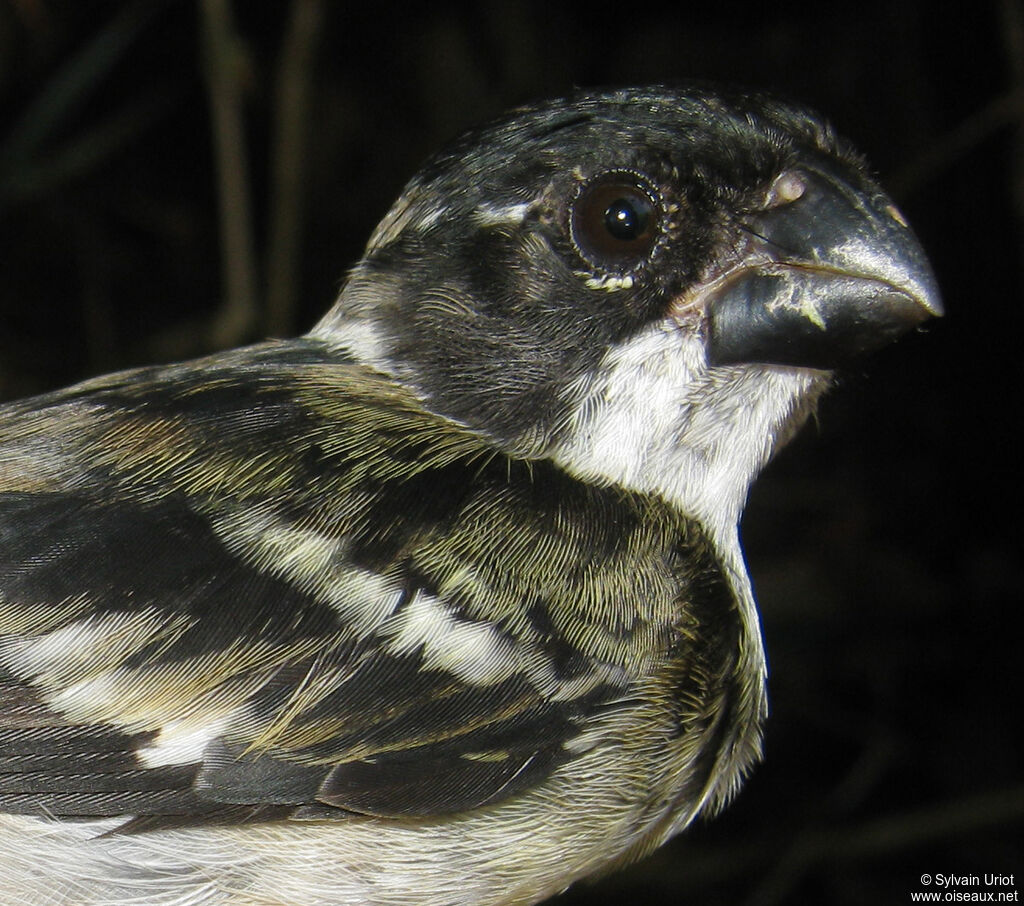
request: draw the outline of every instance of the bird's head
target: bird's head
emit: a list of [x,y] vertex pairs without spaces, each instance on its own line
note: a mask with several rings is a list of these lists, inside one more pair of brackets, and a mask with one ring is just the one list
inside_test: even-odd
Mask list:
[[922,250],[900,213],[868,174],[862,160],[815,115],[760,95],[720,92],[693,86],[589,93],[521,109],[465,137],[427,163],[381,223],[335,306],[312,333],[413,390],[428,408],[482,433],[511,455],[552,458],[573,474],[664,495],[709,522],[734,525],[751,479],[779,445],[803,422],[834,368],[848,357],[879,347],[940,311],[935,281]]

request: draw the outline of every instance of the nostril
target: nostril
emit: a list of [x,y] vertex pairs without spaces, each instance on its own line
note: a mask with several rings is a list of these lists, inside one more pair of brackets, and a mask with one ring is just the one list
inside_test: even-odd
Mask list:
[[884,212],[900,225],[905,228],[909,228],[909,225],[898,208],[891,204],[887,204],[884,208]]
[[785,171],[775,178],[766,195],[766,207],[770,208],[794,202],[800,198],[806,191],[807,183],[803,174],[797,171]]

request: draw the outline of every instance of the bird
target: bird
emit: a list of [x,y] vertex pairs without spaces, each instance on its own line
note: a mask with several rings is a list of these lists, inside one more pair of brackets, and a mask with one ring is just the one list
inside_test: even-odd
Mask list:
[[756,475],[812,414],[839,369],[943,313],[935,275],[919,241],[860,155],[816,113],[753,90],[692,83],[583,91],[523,106],[455,141],[426,162],[378,226],[326,315],[305,335],[99,377],[0,408],[0,901],[63,906],[523,906],[644,857],[702,815],[719,813],[759,761],[767,708],[765,653],[737,524]]

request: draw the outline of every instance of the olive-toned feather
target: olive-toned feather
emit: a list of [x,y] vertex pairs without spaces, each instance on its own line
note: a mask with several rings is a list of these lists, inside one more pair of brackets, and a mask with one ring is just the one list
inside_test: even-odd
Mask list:
[[[576,482],[544,462],[529,464],[499,454],[478,436],[438,418],[371,372],[311,344],[260,347],[187,366],[125,374],[36,401],[30,412],[9,414],[3,450],[11,460],[38,437],[69,429],[51,464],[61,481],[20,486],[16,475],[5,476],[0,508],[6,539],[0,554],[0,632],[0,661],[13,691],[2,719],[35,730],[36,768],[0,777],[0,809],[62,816],[165,815],[198,820],[225,805],[325,805],[368,814],[417,815],[458,811],[501,799],[543,781],[596,710],[629,707],[637,672],[686,689],[672,734],[682,732],[688,698],[697,712],[728,691],[737,633],[729,595],[701,615],[689,610],[690,587],[724,585],[702,532],[655,498]],[[117,746],[122,755],[84,773],[83,756]],[[703,650],[723,626],[723,644]],[[189,751],[190,733],[203,745]]]
[[933,276],[905,221],[852,152],[816,116],[759,95],[691,86],[585,93],[520,109],[441,152],[409,183],[350,274],[334,307],[308,335],[218,354],[195,362],[127,371],[0,408],[0,900],[28,906],[528,906],[581,878],[641,856],[730,799],[758,757],[766,706],[764,653],[737,527],[751,481],[811,413],[841,361],[881,345],[939,311]]

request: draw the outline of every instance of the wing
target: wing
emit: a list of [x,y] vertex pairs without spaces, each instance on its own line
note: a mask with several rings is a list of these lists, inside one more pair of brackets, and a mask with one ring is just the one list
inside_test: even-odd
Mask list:
[[0,811],[67,816],[134,816],[138,822],[252,819],[297,814],[429,815],[480,806],[539,783],[566,758],[567,742],[579,746],[588,719],[628,702],[636,672],[671,647],[683,577],[679,541],[689,530],[655,502],[577,483],[551,467],[508,460],[364,371],[332,361],[316,347],[292,342],[254,347],[197,363],[107,378],[11,408],[0,418],[0,796]]

